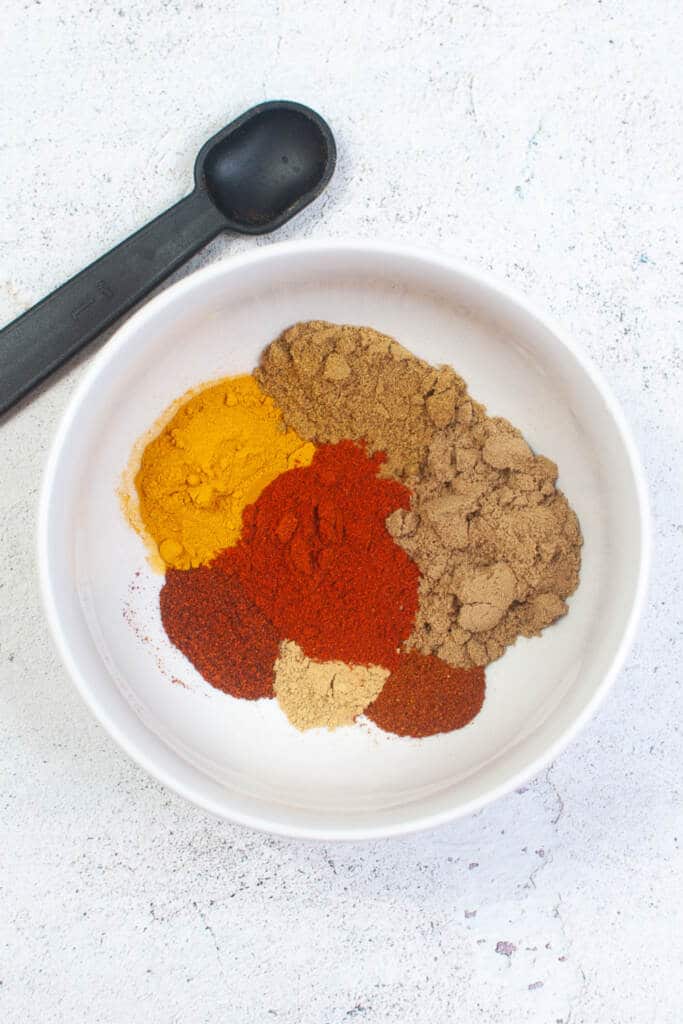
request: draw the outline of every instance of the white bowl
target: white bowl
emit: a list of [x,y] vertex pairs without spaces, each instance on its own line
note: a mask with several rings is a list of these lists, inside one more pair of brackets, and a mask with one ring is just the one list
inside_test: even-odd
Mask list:
[[[39,516],[39,560],[45,608],[60,654],[88,706],[123,749],[158,779],[203,808],[232,821],[284,835],[323,839],[381,837],[432,826],[470,813],[529,778],[558,753],[596,709],[622,665],[634,631],[645,588],[649,537],[646,492],[637,454],[616,401],[593,367],[563,334],[517,296],[448,258],[392,244],[296,242],[270,246],[201,270],[159,295],[128,320],[95,358],[60,426],[46,472]],[[314,318],[374,326],[432,362],[452,364],[491,413],[508,417],[537,449],[560,464],[560,484],[578,513],[585,539],[581,580],[566,617],[535,640],[521,640],[488,670],[486,704],[478,717],[462,731],[421,740],[388,736],[370,724],[300,734],[289,725],[275,701],[241,702],[211,688],[167,641],[158,616],[158,591],[163,579],[148,567],[144,546],[122,517],[116,490],[134,444],[173,399],[200,382],[253,369],[262,347],[293,322]]]

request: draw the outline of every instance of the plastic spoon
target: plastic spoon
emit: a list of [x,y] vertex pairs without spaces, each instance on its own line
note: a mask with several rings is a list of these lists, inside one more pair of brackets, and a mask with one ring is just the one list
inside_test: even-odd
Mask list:
[[65,283],[0,331],[0,415],[119,318],[204,245],[225,229],[253,235],[275,231],[319,195],[330,179],[335,168],[336,150],[333,135],[324,120],[312,110],[295,102],[277,101],[255,106],[210,139],[201,149],[195,162],[195,186],[192,193]]

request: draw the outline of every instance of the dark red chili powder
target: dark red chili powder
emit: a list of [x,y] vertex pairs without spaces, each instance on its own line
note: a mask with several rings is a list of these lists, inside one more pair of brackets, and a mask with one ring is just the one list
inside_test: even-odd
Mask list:
[[479,667],[468,669],[455,668],[433,655],[426,656],[411,650],[401,655],[398,664],[392,671],[377,699],[366,709],[365,714],[383,730],[403,736],[423,737],[459,729],[472,720],[482,707],[485,693],[485,670]]
[[190,660],[204,678],[215,687],[236,697],[251,699],[273,696],[273,670],[281,639],[270,621],[246,595],[238,576],[209,566],[186,570],[168,569],[165,583],[159,595],[162,621],[171,642]]
[[410,491],[402,484],[376,475],[385,458],[380,452],[369,458],[363,447],[348,440],[318,448],[311,465],[286,471],[267,486],[254,504],[245,509],[242,537],[237,546],[218,556],[215,564],[231,571],[235,565],[245,592],[281,637],[296,641],[307,656],[317,661],[340,660],[353,664],[373,664],[392,668],[397,662],[398,648],[410,633],[417,608],[419,572],[414,562],[395,542],[386,529],[385,518],[396,509],[409,507]]

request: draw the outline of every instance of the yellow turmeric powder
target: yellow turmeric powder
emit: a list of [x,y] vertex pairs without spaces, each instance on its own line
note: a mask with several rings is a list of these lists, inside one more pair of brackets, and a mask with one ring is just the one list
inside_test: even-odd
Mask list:
[[146,445],[135,480],[142,523],[153,540],[164,563],[175,568],[186,569],[208,563],[219,551],[236,543],[241,532],[243,508],[255,500],[272,480],[287,469],[311,464],[315,448],[285,426],[280,409],[261,389],[252,375],[224,379],[200,391],[181,406],[159,435]]

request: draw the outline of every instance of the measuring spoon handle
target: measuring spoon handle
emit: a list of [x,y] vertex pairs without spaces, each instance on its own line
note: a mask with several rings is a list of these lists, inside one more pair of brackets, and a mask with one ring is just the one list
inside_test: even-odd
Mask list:
[[227,223],[203,189],[196,190],[55,290],[0,331],[0,416],[34,387],[124,314],[199,249],[224,229]]

